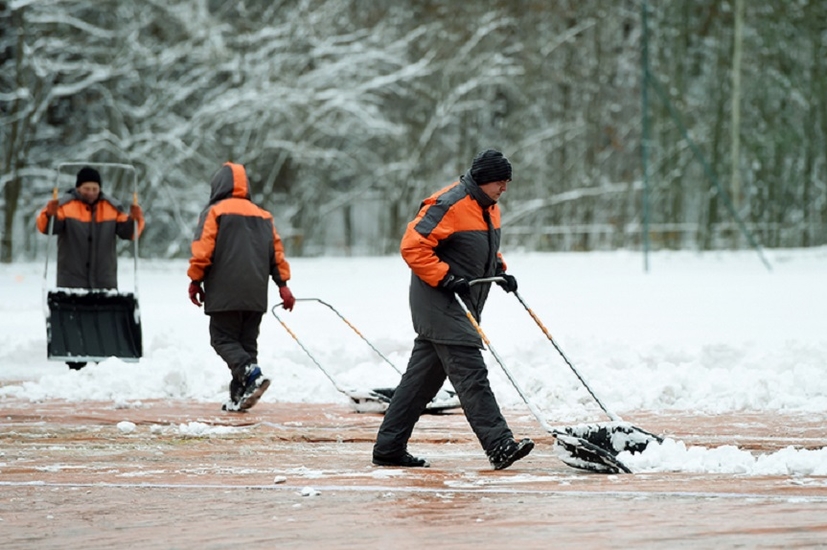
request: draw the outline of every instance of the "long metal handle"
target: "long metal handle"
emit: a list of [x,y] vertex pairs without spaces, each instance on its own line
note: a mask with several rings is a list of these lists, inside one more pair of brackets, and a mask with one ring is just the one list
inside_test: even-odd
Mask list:
[[[506,375],[517,392],[535,417],[544,429],[553,434],[556,430],[549,425],[536,406],[530,401],[525,393],[503,361],[493,347],[477,321],[460,296],[454,292],[454,297],[464,312],[466,316]],[[481,282],[487,282],[487,279],[477,279],[468,283],[473,284]],[[501,278],[492,278],[496,280]]]
[[[403,375],[402,371],[381,352],[347,319],[336,309],[330,304],[318,298],[297,298],[296,301],[315,301],[327,307],[335,314],[349,327],[377,354],[400,375]],[[282,304],[276,304],[277,306]]]
[[608,409],[592,390],[583,377],[559,346],[543,323],[530,307],[526,303],[518,292],[514,291],[516,297],[545,335],[572,371],[577,377],[595,401],[606,414],[614,421],[623,421],[620,417]]
[[340,393],[347,394],[346,390],[340,387],[333,376],[323,367],[303,344],[295,334],[277,314],[275,310],[280,304],[275,304],[271,310],[272,315],[276,318],[283,327],[305,353],[311,360],[333,384],[334,386]]
[[[51,244],[51,238],[48,238],[52,235],[55,221],[56,213],[55,216],[50,216],[47,232],[47,239],[46,258],[44,271],[42,288],[45,296],[47,285],[48,270]],[[58,196],[58,190],[57,183],[53,189],[52,200],[57,200]]]
[[[134,293],[137,299],[138,293],[138,255],[139,225],[137,220],[133,218],[133,253]],[[137,192],[137,176],[133,170],[134,179],[133,180],[133,205],[138,205]]]

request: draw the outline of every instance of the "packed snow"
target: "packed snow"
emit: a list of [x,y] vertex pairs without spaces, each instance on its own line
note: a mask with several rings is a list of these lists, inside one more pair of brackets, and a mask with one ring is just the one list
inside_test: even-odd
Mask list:
[[[827,247],[813,249],[768,251],[770,271],[753,251],[707,253],[659,252],[650,255],[647,273],[642,254],[622,251],[599,253],[550,253],[504,252],[510,271],[519,281],[519,293],[602,402],[618,416],[630,411],[697,411],[700,415],[738,411],[824,413],[827,409],[827,284]],[[133,261],[126,256],[119,267],[121,290],[139,293],[145,356],[136,364],[113,359],[72,372],[65,364],[47,360],[43,289],[54,286],[53,266],[47,274],[42,263],[0,264],[0,399],[110,400],[116,409],[140,406],[141,400],[170,399],[220,403],[226,399],[229,371],[209,345],[208,318],[187,297],[186,261],[141,260],[135,278]],[[262,320],[258,362],[273,382],[262,402],[348,403],[340,389],[355,390],[396,386],[413,341],[407,298],[409,271],[400,257],[291,258],[293,293],[300,299],[293,312],[274,310],[294,336],[269,311]],[[552,425],[607,420],[603,413],[517,298],[493,287],[481,324],[492,346],[533,404]],[[703,448],[668,439],[641,454],[622,458],[635,471],[677,471],[767,475],[827,475],[827,449],[811,450],[793,447],[759,456],[736,447]],[[531,414],[491,354],[484,351],[497,399],[512,414]],[[216,427],[181,424],[181,433],[202,433]],[[278,294],[271,285],[270,304],[276,306]],[[131,426],[121,422],[119,429],[127,434]]]

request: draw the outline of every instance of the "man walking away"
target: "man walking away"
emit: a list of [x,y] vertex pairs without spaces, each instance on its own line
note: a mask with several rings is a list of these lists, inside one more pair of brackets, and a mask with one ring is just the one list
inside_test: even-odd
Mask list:
[[191,247],[192,253],[187,274],[190,279],[189,298],[199,308],[203,303],[205,314],[210,316],[209,328],[212,347],[226,363],[231,372],[228,401],[222,408],[229,411],[244,411],[255,405],[270,384],[258,365],[257,343],[262,315],[267,310],[269,277],[277,284],[284,309],[292,311],[295,300],[286,282],[290,279],[290,267],[285,257],[281,239],[275,227],[272,214],[252,203],[245,167],[227,161],[212,178],[209,203],[202,211]]

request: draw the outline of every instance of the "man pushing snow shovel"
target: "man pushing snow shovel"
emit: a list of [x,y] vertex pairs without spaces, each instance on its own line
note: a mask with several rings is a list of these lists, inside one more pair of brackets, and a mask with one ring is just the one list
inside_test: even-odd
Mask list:
[[[97,289],[118,290],[116,238],[135,241],[146,227],[143,212],[137,201],[136,193],[128,210],[117,200],[102,191],[102,180],[100,172],[91,166],[84,166],[77,172],[75,187],[69,190],[58,200],[56,186],[55,195],[40,212],[37,218],[37,228],[42,234],[58,234],[57,284],[60,289]],[[72,370],[79,370],[87,364],[83,361],[70,361],[66,363]],[[80,349],[89,349],[83,344],[79,344]],[[65,163],[71,167],[75,163]]]
[[428,467],[428,461],[410,454],[406,445],[419,416],[441,387],[447,376],[457,393],[465,415],[494,469],[503,469],[529,454],[535,444],[529,439],[515,440],[501,412],[488,380],[487,368],[481,353],[482,341],[455,300],[456,292],[479,319],[490,289],[490,282],[470,286],[469,280],[499,275],[506,290],[517,290],[516,280],[505,272],[506,266],[499,252],[500,232],[500,213],[497,201],[511,180],[512,169],[508,160],[499,151],[487,150],[477,155],[470,169],[456,182],[424,200],[415,219],[409,223],[401,243],[401,253],[412,272],[409,298],[413,324],[417,335],[408,365],[386,411],[373,450],[372,463],[379,466]]

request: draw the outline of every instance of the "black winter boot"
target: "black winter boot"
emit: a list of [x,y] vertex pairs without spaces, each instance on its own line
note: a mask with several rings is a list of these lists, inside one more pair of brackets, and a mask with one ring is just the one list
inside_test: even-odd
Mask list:
[[490,462],[495,470],[501,470],[507,468],[520,459],[528,455],[534,447],[534,443],[531,439],[525,438],[518,442],[513,439],[509,439],[501,443],[493,450],[487,453]]
[[372,460],[372,464],[379,466],[385,466],[406,467],[410,468],[417,467],[429,467],[430,465],[426,459],[416,457],[407,452],[402,455],[397,457],[384,457],[374,454]]
[[252,364],[245,367],[244,378],[244,386],[238,401],[238,406],[240,410],[246,410],[255,405],[263,394],[268,388],[270,384],[270,380],[264,377],[258,365]]

